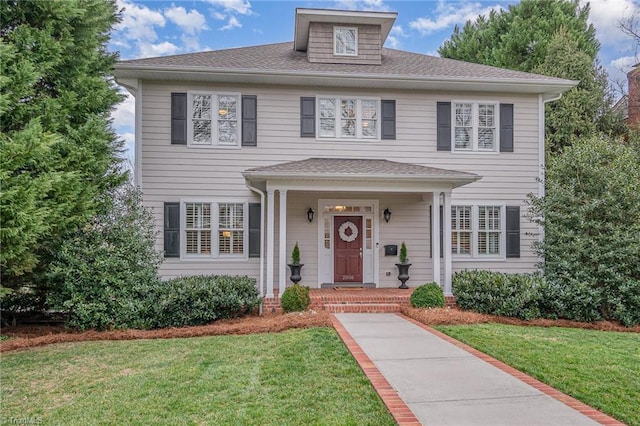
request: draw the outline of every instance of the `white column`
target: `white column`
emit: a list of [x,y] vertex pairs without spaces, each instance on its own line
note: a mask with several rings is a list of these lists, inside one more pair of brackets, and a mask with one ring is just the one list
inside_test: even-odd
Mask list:
[[287,203],[287,190],[280,189],[279,192],[280,201],[279,216],[279,297],[282,297],[286,285],[287,269],[286,236]]
[[433,251],[432,249],[433,271],[433,281],[439,285],[440,285],[440,235],[440,196],[441,192],[434,191],[432,194],[432,213],[433,217],[432,224],[432,243]]
[[274,233],[274,189],[267,189],[267,203],[266,246],[266,260],[267,264],[266,277],[267,289],[265,297],[274,297]]
[[452,262],[451,239],[451,192],[444,192],[443,215],[442,221],[443,219],[444,237],[443,245],[444,255],[444,292],[447,296],[452,294]]

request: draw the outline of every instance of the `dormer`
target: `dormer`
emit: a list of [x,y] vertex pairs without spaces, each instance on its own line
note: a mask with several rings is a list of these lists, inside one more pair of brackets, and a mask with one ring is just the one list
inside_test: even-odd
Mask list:
[[380,65],[382,60],[382,48],[397,16],[396,12],[367,12],[319,9],[296,8],[294,50],[306,52],[308,61],[318,63]]

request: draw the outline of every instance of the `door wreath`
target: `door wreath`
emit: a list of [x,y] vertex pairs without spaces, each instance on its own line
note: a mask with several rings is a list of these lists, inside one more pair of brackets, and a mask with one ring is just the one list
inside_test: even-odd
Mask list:
[[[358,228],[354,223],[350,221],[345,221],[347,222],[342,223],[338,229],[338,233],[341,240],[347,242],[351,242],[355,241],[358,236]],[[346,232],[347,228],[351,231],[351,235],[347,235]]]

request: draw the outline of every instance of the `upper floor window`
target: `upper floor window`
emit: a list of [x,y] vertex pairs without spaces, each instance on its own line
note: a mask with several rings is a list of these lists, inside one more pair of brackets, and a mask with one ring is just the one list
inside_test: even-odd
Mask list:
[[505,229],[504,206],[469,205],[465,206],[451,206],[451,249],[453,255],[464,255],[476,258],[486,257],[491,258],[504,256],[505,250]]
[[497,131],[498,115],[498,103],[491,103],[454,102],[452,110],[453,116],[453,130],[454,142],[453,151],[485,151],[492,152],[497,151],[498,145],[498,135]]
[[318,97],[318,104],[317,133],[319,138],[358,139],[379,139],[379,117],[380,101],[376,99],[340,98]]
[[358,32],[356,27],[334,27],[334,55],[357,56]]
[[234,94],[203,92],[190,92],[188,106],[188,137],[189,145],[196,146],[227,146],[234,147],[239,146],[240,138],[240,127],[239,123],[240,113],[240,94]]

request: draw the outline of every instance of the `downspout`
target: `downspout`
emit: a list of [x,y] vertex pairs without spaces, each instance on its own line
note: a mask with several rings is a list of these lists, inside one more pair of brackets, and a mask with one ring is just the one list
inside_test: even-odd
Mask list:
[[[540,165],[539,176],[539,187],[538,196],[542,198],[545,194],[545,182],[543,178],[543,174],[546,166],[546,142],[545,138],[546,134],[545,129],[546,126],[545,121],[545,107],[546,103],[558,100],[562,97],[562,93],[560,93],[547,98],[545,98],[545,95],[540,95],[541,104],[539,110],[539,161]],[[541,243],[544,239],[544,228],[539,226],[539,240]]]
[[263,311],[263,305],[262,301],[263,297],[264,271],[264,225],[265,217],[264,213],[265,205],[265,193],[257,188],[253,186],[246,180],[245,181],[246,186],[252,191],[260,195],[261,210],[260,223],[260,262],[259,285],[259,294],[261,301],[259,308],[259,314],[262,315]]

